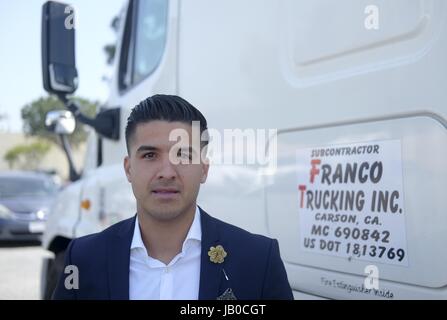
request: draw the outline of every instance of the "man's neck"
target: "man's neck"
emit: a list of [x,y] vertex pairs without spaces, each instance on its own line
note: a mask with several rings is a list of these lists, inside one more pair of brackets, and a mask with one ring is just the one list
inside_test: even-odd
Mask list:
[[138,210],[138,215],[139,225],[143,242],[149,255],[153,258],[159,260],[168,265],[173,258],[179,253],[181,252],[183,243],[193,222],[196,209],[196,203],[191,208],[174,219],[166,221],[154,219],[150,214],[146,213],[142,210]]

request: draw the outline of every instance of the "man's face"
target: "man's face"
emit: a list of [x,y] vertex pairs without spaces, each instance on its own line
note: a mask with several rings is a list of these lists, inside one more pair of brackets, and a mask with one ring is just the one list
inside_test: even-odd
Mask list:
[[165,221],[174,219],[180,215],[194,209],[199,190],[200,184],[206,181],[209,165],[202,162],[197,163],[190,161],[186,164],[179,161],[172,161],[176,156],[178,160],[189,160],[188,158],[196,156],[200,157],[199,150],[191,150],[191,140],[181,146],[177,141],[169,141],[170,132],[177,129],[184,129],[192,138],[192,126],[186,123],[161,121],[157,120],[139,124],[129,142],[129,155],[124,158],[124,166],[127,178],[131,185],[137,201],[137,209],[146,213],[155,219]]

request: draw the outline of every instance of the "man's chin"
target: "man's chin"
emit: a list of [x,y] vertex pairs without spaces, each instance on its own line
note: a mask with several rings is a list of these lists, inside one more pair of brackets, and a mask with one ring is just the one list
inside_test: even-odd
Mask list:
[[177,218],[181,215],[184,210],[180,208],[171,206],[156,206],[158,207],[151,208],[145,211],[153,218],[159,221],[169,221],[173,220]]

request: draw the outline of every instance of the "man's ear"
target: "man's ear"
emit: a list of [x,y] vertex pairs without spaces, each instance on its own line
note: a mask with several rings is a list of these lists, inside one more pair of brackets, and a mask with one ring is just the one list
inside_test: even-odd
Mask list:
[[210,160],[207,155],[208,153],[208,145],[206,145],[200,149],[200,160],[202,168],[202,172],[201,183],[202,184],[206,182],[210,165]]
[[209,167],[209,162],[207,158],[205,162],[204,160],[201,165],[202,167],[202,173],[201,182],[202,184],[205,183],[208,175]]
[[128,156],[127,155],[124,159],[124,168],[128,182],[131,182],[131,178],[130,169],[131,171],[130,157]]

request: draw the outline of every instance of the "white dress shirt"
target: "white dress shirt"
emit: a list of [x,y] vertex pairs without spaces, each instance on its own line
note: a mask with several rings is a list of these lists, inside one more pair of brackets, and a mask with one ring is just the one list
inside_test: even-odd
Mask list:
[[129,296],[130,300],[197,300],[199,292],[200,270],[201,244],[201,234],[200,212],[197,206],[193,222],[183,243],[181,252],[173,258],[171,262],[167,265],[160,261],[149,256],[142,240],[139,224],[138,217],[136,219],[134,233],[131,245],[129,276]]

